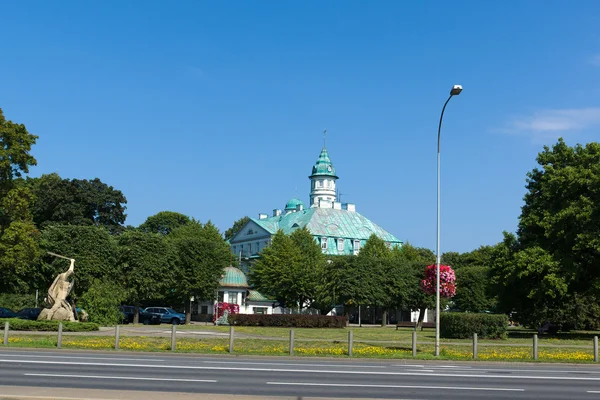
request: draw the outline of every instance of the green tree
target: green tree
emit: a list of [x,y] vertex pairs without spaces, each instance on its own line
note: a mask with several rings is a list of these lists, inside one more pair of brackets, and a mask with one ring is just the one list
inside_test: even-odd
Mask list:
[[235,236],[245,224],[246,225],[250,220],[249,216],[245,216],[235,221],[232,227],[228,229],[224,232],[224,236],[225,240],[229,240]]
[[183,214],[171,211],[162,211],[147,218],[145,222],[138,227],[139,231],[150,233],[156,233],[165,235],[180,227],[188,224],[192,222],[190,218]]
[[63,179],[56,173],[34,178],[28,178],[27,183],[36,197],[32,205],[33,218],[36,225],[42,228],[49,225],[90,225],[103,226],[111,232],[120,232],[124,229],[123,224],[126,218],[125,209],[126,200],[122,192],[102,182],[97,178],[91,180]]
[[230,261],[230,249],[217,228],[210,222],[203,225],[195,220],[187,224],[175,229],[166,237],[174,247],[177,256],[175,261],[174,272],[175,283],[171,290],[171,298],[180,305],[184,305],[186,310],[186,319],[189,323],[191,313],[189,306],[191,296],[201,300],[213,299],[218,288],[218,283]]
[[125,298],[125,291],[121,285],[111,280],[107,280],[93,279],[88,290],[82,295],[80,304],[84,310],[88,313],[90,322],[94,322],[104,326],[109,326],[119,324],[122,320],[123,316],[120,311],[119,307]]
[[[168,297],[170,289],[176,286],[174,271],[176,256],[171,242],[167,241],[162,235],[134,230],[125,232],[118,236],[118,263],[122,269],[122,275],[121,279],[126,292],[125,297],[128,302],[140,306],[143,300],[163,300]],[[134,323],[139,322],[139,315],[136,307],[136,314],[134,318]]]

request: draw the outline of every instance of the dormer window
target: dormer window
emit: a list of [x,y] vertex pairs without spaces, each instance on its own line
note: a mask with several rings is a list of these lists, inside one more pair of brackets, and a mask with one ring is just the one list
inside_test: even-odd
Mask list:
[[342,238],[338,238],[337,241],[337,249],[339,252],[343,252],[344,250],[344,239]]
[[328,241],[327,237],[322,237],[320,241],[321,241],[321,249],[323,250],[327,250],[328,246]]

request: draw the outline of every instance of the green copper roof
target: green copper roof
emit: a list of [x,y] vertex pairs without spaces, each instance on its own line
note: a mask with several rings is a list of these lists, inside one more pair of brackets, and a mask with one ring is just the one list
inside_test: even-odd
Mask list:
[[271,302],[274,300],[271,300],[266,297],[257,291],[255,290],[249,290],[249,293],[247,297],[246,297],[248,301],[255,301],[262,302],[260,301],[267,302]]
[[222,287],[236,287],[245,288],[249,287],[245,274],[239,269],[231,266],[225,268],[221,279],[218,284]]
[[288,201],[285,207],[285,210],[296,210],[297,206],[298,205],[302,205],[304,208],[304,204],[300,199],[296,198],[292,198],[292,199]]
[[330,238],[327,254],[339,254],[334,243],[337,238],[345,239],[345,253],[352,254],[352,240],[361,240],[361,248],[372,233],[394,246],[402,245],[402,241],[374,223],[360,213],[353,211],[316,207],[279,216],[262,219],[250,219],[273,235],[280,229],[285,233],[289,234],[296,229],[306,227],[315,238],[325,237]]
[[335,169],[332,164],[327,151],[324,146],[316,163],[313,167],[311,176],[309,178],[316,176],[331,176],[337,179],[338,178],[335,173]]

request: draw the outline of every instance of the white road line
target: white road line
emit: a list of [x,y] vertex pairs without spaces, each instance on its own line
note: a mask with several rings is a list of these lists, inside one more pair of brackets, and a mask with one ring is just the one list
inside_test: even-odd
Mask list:
[[326,364],[314,364],[292,363],[288,363],[254,362],[248,362],[226,361],[203,361],[203,363],[214,364],[233,364],[238,365],[242,364],[247,365],[270,365],[293,366],[301,366],[328,367],[353,368],[388,368],[385,366],[355,365]]
[[123,358],[113,357],[115,358],[107,357],[94,357],[62,356],[38,355],[21,354],[23,353],[17,354],[4,354],[3,352],[2,356],[17,357],[45,358],[58,358],[77,359],[88,360],[92,359],[103,360],[131,361],[166,361],[163,359],[141,358]]
[[76,378],[97,379],[107,379],[130,380],[137,380],[160,381],[166,381],[189,382],[216,383],[219,381],[213,380],[186,379],[178,378],[165,378],[143,377],[132,377],[114,376],[92,375],[84,375],[62,374],[53,374],[31,373],[24,373],[25,376],[52,377]]
[[600,391],[587,391],[587,393],[591,393],[596,394],[600,393]]
[[498,388],[476,387],[461,387],[431,386],[401,385],[396,385],[356,384],[340,384],[318,383],[306,383],[284,382],[267,382],[268,385],[279,385],[302,386],[315,386],[338,387],[356,387],[379,388],[394,388],[417,389],[429,389],[452,390],[470,390],[493,391],[525,391],[525,389],[515,388]]
[[429,370],[423,369],[421,370],[406,370],[406,372],[419,372],[417,373],[424,372],[434,372],[434,370]]
[[[186,365],[164,365],[142,364],[93,363],[58,361],[30,360],[12,360],[0,359],[0,362],[8,363],[29,364],[66,365],[98,366],[103,367],[123,367],[146,368],[178,369],[199,370],[253,371],[256,372],[303,373],[362,375],[410,376],[430,376],[440,378],[440,373],[421,373],[401,372],[379,371],[354,371],[332,370],[296,369],[257,368],[243,367],[194,366]],[[542,380],[590,381],[600,381],[600,377],[570,377],[554,376],[496,375],[456,374],[449,373],[442,376],[446,378],[451,377],[457,377],[499,379],[519,379]]]

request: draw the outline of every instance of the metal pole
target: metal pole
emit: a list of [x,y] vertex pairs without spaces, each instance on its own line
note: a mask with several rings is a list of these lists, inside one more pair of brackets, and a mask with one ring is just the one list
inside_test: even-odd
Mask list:
[[294,354],[294,329],[290,330],[290,335],[289,348],[289,352],[290,356],[293,356]]
[[353,351],[353,332],[351,329],[348,333],[348,353],[349,357],[352,357]]
[[172,326],[171,339],[171,351],[175,351],[176,349],[176,331],[177,327],[174,323]]
[[57,348],[61,348],[62,346],[62,340],[63,326],[62,322],[59,322],[58,330],[57,347]]
[[593,340],[594,356],[594,362],[598,362],[599,361],[598,350],[598,336],[594,336]]
[[119,348],[120,329],[120,328],[119,324],[118,326],[117,324],[115,327],[115,350],[118,350]]
[[478,344],[477,333],[474,333],[473,336],[473,359],[477,359],[478,357]]
[[230,333],[229,342],[229,353],[233,353],[234,351],[234,329],[233,325],[231,325],[229,335]]
[[443,107],[440,117],[438,129],[437,154],[437,224],[436,263],[436,326],[435,349],[435,357],[439,356],[440,352],[440,323],[439,319],[440,309],[440,263],[441,259],[440,246],[440,192],[441,185],[440,174],[440,138],[442,122],[445,109],[453,95],[451,94],[448,98]]
[[4,339],[3,343],[6,347],[8,345],[9,329],[9,322],[7,321],[5,322],[4,331]]
[[538,336],[539,335],[535,334],[533,336],[533,358],[534,360],[538,360]]
[[412,356],[415,357],[417,356],[417,333],[418,332],[414,331],[412,333]]

